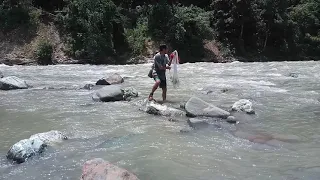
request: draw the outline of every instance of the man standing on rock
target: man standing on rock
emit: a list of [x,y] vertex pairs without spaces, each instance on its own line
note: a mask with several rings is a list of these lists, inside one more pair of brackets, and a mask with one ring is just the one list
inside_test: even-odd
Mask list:
[[[172,60],[169,60],[169,58],[167,54],[168,52],[167,46],[164,44],[162,45],[160,45],[159,52],[154,56],[153,71],[152,76],[155,81],[155,83],[149,96],[149,101],[153,100],[153,95],[155,91],[156,91],[158,87],[162,88],[162,96],[164,102],[166,99],[167,86],[166,79],[166,70],[168,69],[170,70],[171,69],[170,65],[171,65]],[[167,65],[168,63],[168,67]]]

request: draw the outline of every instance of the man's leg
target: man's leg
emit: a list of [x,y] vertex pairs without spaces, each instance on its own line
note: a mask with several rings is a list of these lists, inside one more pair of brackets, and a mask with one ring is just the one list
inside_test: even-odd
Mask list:
[[168,88],[164,87],[162,89],[162,95],[163,101],[166,101],[166,97],[167,89]]
[[162,95],[163,101],[166,101],[167,89],[166,78],[165,80],[161,80],[160,86],[162,89]]
[[161,82],[159,78],[157,77],[159,76],[155,76],[154,78],[155,82],[154,87],[153,85],[152,91],[149,96],[149,100],[152,100],[153,99],[153,95],[155,91],[156,91],[159,86]]

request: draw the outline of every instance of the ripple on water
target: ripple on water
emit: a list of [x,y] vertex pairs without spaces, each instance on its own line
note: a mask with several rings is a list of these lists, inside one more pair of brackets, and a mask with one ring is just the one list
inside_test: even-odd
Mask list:
[[[319,161],[319,145],[317,135],[319,131],[317,109],[319,105],[318,96],[320,77],[319,64],[315,62],[271,62],[269,63],[240,63],[224,64],[202,63],[179,65],[179,77],[182,85],[177,89],[173,89],[172,84],[168,82],[168,99],[172,100],[168,105],[176,106],[195,95],[218,106],[228,107],[241,97],[253,100],[257,114],[249,118],[244,115],[245,131],[260,129],[271,134],[280,133],[286,135],[294,134],[302,139],[302,143],[290,144],[277,148],[253,143],[245,139],[235,137],[227,130],[209,129],[180,134],[179,130],[186,126],[185,119],[174,123],[163,117],[149,115],[138,110],[143,101],[139,99],[132,102],[96,103],[91,100],[91,91],[77,89],[88,83],[94,83],[100,78],[116,72],[127,78],[122,86],[134,86],[140,93],[141,99],[148,96],[154,81],[146,76],[151,64],[118,66],[63,65],[55,66],[0,66],[0,70],[6,75],[15,75],[31,83],[35,89],[0,92],[0,173],[0,179],[79,179],[83,162],[97,156],[136,173],[140,179],[205,179],[317,179],[318,168],[314,168]],[[52,129],[59,130],[67,133],[71,139],[48,150],[39,158],[35,158],[20,166],[12,165],[4,158],[9,146],[35,133],[48,131]],[[292,72],[299,73],[298,78],[287,77]],[[40,87],[66,88],[64,89],[37,89]],[[161,90],[155,93],[155,98],[161,98]],[[233,89],[223,94],[220,89]],[[207,95],[201,91],[213,91]]]

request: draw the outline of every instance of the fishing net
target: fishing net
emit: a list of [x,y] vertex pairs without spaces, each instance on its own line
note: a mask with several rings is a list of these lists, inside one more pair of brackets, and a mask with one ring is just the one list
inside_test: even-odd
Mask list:
[[178,67],[179,61],[178,52],[175,50],[173,53],[174,56],[172,61],[173,69],[173,73],[171,79],[174,88],[178,88],[180,83],[178,76]]

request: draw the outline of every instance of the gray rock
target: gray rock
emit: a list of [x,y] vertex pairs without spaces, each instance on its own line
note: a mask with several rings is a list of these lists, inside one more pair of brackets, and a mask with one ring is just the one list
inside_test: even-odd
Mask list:
[[206,128],[209,126],[208,120],[204,119],[190,118],[187,122],[190,127],[195,129],[199,129]]
[[11,147],[7,154],[7,159],[13,160],[14,161],[18,163],[22,163],[26,161],[29,158],[38,154],[42,153],[47,145],[44,142],[37,138],[33,139],[26,139],[22,140],[15,144]]
[[123,88],[121,89],[123,93],[123,98],[124,100],[128,100],[128,101],[132,99],[130,98],[138,97],[139,93],[138,92],[135,88],[129,87],[127,88]]
[[230,113],[217,107],[202,100],[198,98],[194,97],[193,97],[189,99],[189,100],[186,104],[185,108],[187,112],[187,116],[192,117],[202,116],[207,117],[211,117],[226,118],[231,115],[230,114]]
[[62,140],[66,140],[68,139],[67,136],[65,136],[62,132],[53,130],[52,131],[41,133],[36,134],[31,136],[29,139],[39,139],[45,143],[45,144],[49,145],[56,142],[61,142]]
[[20,78],[13,76],[7,76],[9,77],[4,77],[0,79],[0,90],[5,90],[22,89],[28,89],[29,87],[27,83],[23,80],[20,79]]
[[165,116],[180,116],[185,115],[185,112],[182,111],[174,108],[168,107],[169,106],[159,104],[152,101],[146,103],[145,107],[142,107],[141,109],[149,114]]
[[82,88],[85,89],[90,90],[95,86],[92,84],[87,84]]
[[186,127],[182,129],[181,128],[180,133],[188,133],[192,131],[193,129],[190,127]]
[[119,86],[113,85],[109,85],[111,86],[106,86],[102,88],[97,90],[97,91],[93,93],[92,97],[94,101],[98,101],[109,102],[119,101],[123,100],[123,92]]
[[184,110],[185,110],[185,104],[180,104],[180,106],[179,107]]
[[59,142],[63,140],[66,140],[67,138],[64,134],[58,131],[48,131],[50,132],[40,133],[33,135],[28,139],[26,139],[22,140],[15,144],[11,147],[7,154],[7,158],[14,161],[18,163],[22,163],[26,161],[27,159],[31,157],[42,153],[48,145],[52,145],[54,143]]
[[226,120],[227,122],[233,124],[237,123],[236,118],[233,116],[229,116]]
[[169,118],[168,121],[171,122],[179,122],[179,120],[174,118]]
[[2,72],[0,70],[0,78],[3,78],[4,76]]
[[107,85],[120,84],[124,82],[124,79],[118,74],[116,73],[112,75],[107,78],[103,78],[97,81],[96,84],[97,85]]
[[100,158],[96,158],[86,162],[83,167],[82,175],[80,179],[83,180],[138,180],[137,176],[130,172],[126,170],[116,166],[108,162],[107,162]]
[[232,109],[234,111],[236,111],[241,112],[241,111],[245,112],[249,114],[255,114],[255,112],[252,108],[252,102],[246,99],[242,99],[238,101],[233,104]]
[[297,73],[290,73],[289,76],[294,78],[298,78],[299,76],[299,74]]

